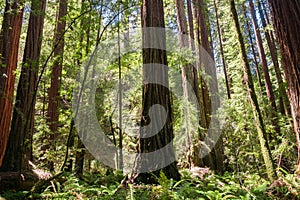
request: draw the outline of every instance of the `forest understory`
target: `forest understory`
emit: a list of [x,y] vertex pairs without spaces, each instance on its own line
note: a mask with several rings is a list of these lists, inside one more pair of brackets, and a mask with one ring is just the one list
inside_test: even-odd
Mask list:
[[115,0],[7,0],[0,2],[0,71],[0,200],[31,199],[149,199],[178,200],[211,199],[300,199],[300,3],[296,0]]

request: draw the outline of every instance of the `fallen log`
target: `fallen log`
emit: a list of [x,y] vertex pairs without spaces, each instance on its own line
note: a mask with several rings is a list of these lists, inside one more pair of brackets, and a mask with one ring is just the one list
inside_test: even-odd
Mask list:
[[16,171],[0,172],[0,193],[3,193],[4,191],[11,190],[21,191],[22,190],[30,190],[38,181],[42,180],[46,180],[52,177],[52,174],[48,172],[38,169],[37,168],[32,162],[29,163],[33,169],[28,170],[23,172]]

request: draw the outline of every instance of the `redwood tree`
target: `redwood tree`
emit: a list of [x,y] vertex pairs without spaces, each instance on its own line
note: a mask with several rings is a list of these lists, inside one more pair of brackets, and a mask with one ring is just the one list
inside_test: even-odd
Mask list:
[[[85,135],[81,133],[80,133],[77,138],[77,145],[76,150],[77,148],[75,159],[75,174],[79,176],[81,176],[83,173],[84,161],[85,151],[85,147],[80,138],[79,135]],[[83,42],[85,34],[86,32],[86,46],[85,51],[87,55],[89,53],[90,39],[89,40],[90,35],[90,27],[87,28],[83,25],[86,23],[90,24],[91,19],[91,15],[89,12],[88,21],[86,18],[82,18],[80,23],[83,30],[82,30],[79,41],[79,46],[83,46]],[[83,56],[81,51],[83,50],[79,49],[78,52],[79,55],[77,61],[77,65],[80,66],[82,65],[81,60]],[[82,0],[81,3],[81,12],[83,13],[85,10],[87,6],[86,5],[86,0]],[[98,21],[101,21],[102,15],[102,8],[101,6],[100,15],[100,20]],[[100,27],[99,25],[98,32],[100,32],[101,25]],[[98,35],[96,41],[98,41],[99,37]]]
[[[194,63],[188,63],[183,65],[181,69],[182,73],[182,83],[184,99],[184,113],[185,129],[187,153],[187,159],[189,164],[191,164],[190,153],[191,142],[190,139],[190,133],[189,114],[187,104],[187,103],[189,99],[189,93],[195,94],[197,101],[198,104],[199,100],[199,93],[197,71],[193,64]],[[179,32],[179,37],[180,47],[181,47],[183,51],[189,49],[188,32],[187,21],[184,6],[184,1],[182,0],[175,0],[177,16],[177,21]],[[191,86],[192,91],[189,91],[188,84],[192,85]],[[192,39],[189,44],[193,43]],[[190,29],[190,31],[193,30],[194,29]]]
[[[136,160],[134,172],[137,178],[136,180],[148,183],[154,180],[151,174],[139,170],[149,169],[154,171],[153,173],[157,175],[162,170],[167,177],[178,180],[180,177],[175,161],[168,165],[168,160],[175,160],[175,155],[172,143],[173,137],[172,115],[170,95],[169,86],[166,47],[166,34],[164,29],[165,25],[164,21],[163,0],[143,0],[142,5],[142,28],[153,27],[161,28],[155,30],[143,29],[143,82],[142,105],[141,129],[139,134],[138,145],[138,155]],[[159,150],[164,148],[164,154],[160,154],[159,163],[155,162],[150,158],[141,156],[144,153],[150,153]],[[155,113],[155,117],[151,117],[150,108],[156,105],[160,105],[159,111]],[[161,130],[152,135],[151,131],[160,125],[162,121],[165,121]],[[157,165],[158,166],[163,168],[160,170],[156,170]],[[163,108],[165,111],[165,116],[162,110]],[[152,128],[147,128],[147,126]]]
[[[277,107],[275,99],[275,97],[271,80],[265,51],[261,34],[259,30],[258,23],[254,7],[252,0],[250,0],[249,3],[250,7],[250,11],[252,18],[252,22],[256,39],[256,43],[258,47],[258,51],[264,77],[264,79],[266,90],[268,100],[271,107],[270,115],[272,124],[275,128],[275,130],[278,134],[280,133],[280,129],[276,115]],[[270,134],[269,136],[270,139],[273,138]]]
[[272,181],[276,179],[277,175],[274,167],[274,163],[272,159],[271,152],[268,144],[267,135],[259,105],[253,82],[252,75],[250,67],[247,56],[246,49],[239,22],[237,11],[235,7],[235,0],[230,0],[230,6],[237,37],[238,39],[239,49],[241,53],[242,62],[242,66],[244,73],[244,79],[246,84],[250,103],[252,108],[256,129],[257,129],[258,137],[260,143],[260,147],[266,168],[269,180]]
[[300,173],[300,5],[298,0],[268,0],[273,18],[274,27],[277,37],[282,57],[283,62],[283,66],[286,80],[288,84],[288,93],[291,106],[291,111],[293,120],[294,128],[296,134],[298,153],[298,163],[297,172]]
[[[54,43],[55,47],[54,54],[54,63],[52,67],[51,80],[51,85],[49,90],[48,117],[49,126],[51,133],[50,142],[53,142],[57,133],[58,128],[59,112],[59,100],[60,98],[59,91],[61,79],[62,68],[64,48],[64,39],[63,34],[65,30],[66,24],[66,20],[65,18],[67,14],[67,0],[60,0],[59,3],[58,13],[55,32],[54,37]],[[53,170],[53,162],[50,160],[49,165],[50,170]]]
[[17,64],[19,45],[22,23],[24,6],[23,5],[24,1],[20,0],[6,0],[6,3],[0,36],[0,63],[1,67],[0,82],[0,136],[0,167],[3,161],[6,148],[9,136],[11,121],[13,105],[14,95],[15,73],[13,72],[17,69]]
[[215,13],[216,22],[216,26],[218,35],[220,50],[221,58],[222,60],[223,70],[225,78],[226,87],[227,95],[228,99],[231,99],[231,94],[230,83],[230,76],[228,75],[227,68],[225,60],[223,45],[222,35],[221,33],[221,29],[219,21],[218,7],[217,6],[216,0],[213,1],[214,5]]
[[19,171],[20,169],[25,170],[28,168],[28,160],[32,160],[32,147],[31,149],[34,120],[35,93],[38,75],[38,66],[41,49],[44,20],[44,14],[46,6],[46,0],[32,0],[31,5],[31,10],[27,32],[27,36],[26,41],[23,58],[22,68],[19,82],[17,92],[16,100],[13,113],[12,124],[9,138],[8,147],[6,152],[2,170],[9,171]]
[[[203,141],[207,139],[214,142],[214,145],[208,144],[207,145],[209,151],[208,155],[203,158],[203,164],[223,174],[224,168],[223,160],[224,162],[222,135],[218,139],[219,124],[218,120],[213,117],[220,105],[220,102],[218,94],[218,87],[216,69],[215,65],[210,64],[214,59],[212,47],[212,43],[210,31],[210,26],[208,22],[207,16],[208,10],[206,2],[202,0],[198,0],[198,1],[194,3],[196,16],[197,28],[197,42],[202,46],[198,48],[199,54],[199,61],[201,70],[205,71],[209,77],[207,81],[200,74],[201,92],[200,94],[202,101],[200,104],[205,109],[201,109],[202,113],[201,118],[201,124],[203,129],[207,130],[205,134],[201,133],[199,138]],[[203,54],[202,47],[208,54]],[[200,155],[196,152],[198,151],[195,147],[196,155]]]
[[250,7],[250,11],[252,19],[252,22],[256,39],[256,44],[257,44],[260,61],[262,68],[266,90],[267,95],[269,102],[270,105],[274,111],[277,111],[277,108],[275,100],[275,96],[273,91],[272,84],[269,72],[266,56],[264,46],[263,48],[263,43],[262,38],[258,25],[258,23],[254,7],[252,0],[250,0],[249,3]]
[[280,94],[279,97],[279,111],[284,115],[285,115],[289,116],[290,114],[289,107],[286,100],[288,99],[287,95],[286,88],[284,85],[281,73],[276,46],[274,38],[273,33],[272,31],[267,29],[267,25],[269,24],[269,20],[267,16],[264,16],[264,14],[262,6],[260,2],[258,3],[259,13],[259,14],[262,25],[264,28],[265,37],[269,48],[271,57],[273,62],[277,80],[278,82]]
[[262,86],[261,74],[260,72],[258,60],[256,55],[256,51],[254,43],[252,36],[253,33],[252,33],[250,24],[248,18],[247,13],[246,6],[244,6],[243,11],[244,11],[244,15],[245,19],[247,19],[245,23],[246,29],[247,30],[246,32],[248,36],[249,40],[249,45],[250,45],[253,58],[254,59],[252,59],[255,65],[255,69],[258,82],[261,94],[263,90],[262,88],[263,84]]

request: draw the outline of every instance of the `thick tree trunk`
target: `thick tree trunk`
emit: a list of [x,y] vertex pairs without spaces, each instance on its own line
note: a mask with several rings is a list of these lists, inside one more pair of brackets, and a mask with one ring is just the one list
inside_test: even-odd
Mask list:
[[30,14],[25,47],[23,58],[23,63],[19,82],[17,92],[16,100],[13,113],[12,124],[6,153],[1,171],[17,171],[21,170],[24,171],[29,170],[28,161],[32,159],[32,141],[34,118],[35,92],[38,74],[38,65],[40,56],[44,21],[43,13],[45,12],[46,4],[46,0],[39,1],[41,2],[32,1],[32,10]]
[[[49,96],[48,109],[48,119],[49,127],[51,132],[50,137],[50,143],[54,142],[58,130],[59,110],[59,105],[60,99],[59,90],[61,81],[62,65],[63,61],[64,45],[64,38],[62,35],[65,29],[66,25],[66,19],[65,19],[67,12],[67,0],[59,0],[59,10],[56,25],[56,29],[54,37],[54,44],[58,46],[56,46],[54,52],[54,63],[52,68],[51,77],[51,84],[48,95]],[[49,161],[49,168],[52,172],[54,169],[54,165],[53,161]],[[51,146],[54,148],[54,145]]]
[[[262,38],[259,29],[256,14],[254,9],[254,5],[252,1],[252,0],[249,1],[250,7],[250,11],[252,19],[252,22],[256,39],[256,43],[258,47],[258,50],[263,73],[267,96],[270,105],[272,109],[271,110],[269,115],[271,118],[272,125],[275,127],[275,131],[277,132],[277,135],[280,134],[280,128],[278,124],[277,115],[276,117],[277,108],[271,80],[270,76],[267,62],[266,57],[265,50],[264,50]],[[269,134],[269,138],[270,140],[274,137],[273,136]]]
[[[195,67],[196,65],[196,70],[194,66],[191,75],[192,78],[193,76],[194,82],[190,84],[192,84],[199,106],[200,126],[203,126],[203,124],[206,124],[205,109],[203,96],[203,90],[207,91],[207,86],[201,76],[199,76],[200,69],[200,65],[198,65],[197,60],[194,64]],[[194,30],[195,32],[194,20],[194,18],[196,22],[198,22],[197,18],[198,14],[197,15],[198,12],[194,2],[193,1],[194,15],[193,14],[192,4],[191,0],[187,0],[188,25],[189,29],[189,34],[190,38],[189,43],[191,49],[194,54],[198,54],[200,53],[196,51],[195,41],[195,37]],[[204,165],[203,160],[199,157],[199,153],[201,146],[199,138],[197,141],[191,141],[192,145],[190,149],[192,151],[188,154],[191,154],[189,162],[190,162],[191,166],[202,166]],[[199,45],[200,41],[200,30],[198,24],[196,26],[197,42]],[[211,158],[209,155],[207,158],[204,158],[208,161],[205,163],[212,163]],[[187,73],[188,76],[191,73]],[[187,79],[191,79],[189,78],[187,77]],[[200,132],[200,128],[198,131]]]
[[288,86],[288,91],[291,107],[291,111],[293,120],[294,128],[296,135],[298,151],[298,164],[297,171],[300,175],[300,6],[298,0],[291,0],[287,1],[283,0],[268,0],[271,10],[273,17],[274,26],[282,56],[284,66],[284,70],[285,76],[287,80]]
[[[198,0],[198,5],[197,5],[199,21],[200,34],[201,40],[201,45],[209,54],[213,59],[213,54],[209,39],[210,34],[209,32],[209,28],[207,24],[208,22],[208,20],[206,16],[207,8],[207,6],[204,0]],[[208,74],[209,70],[209,69],[206,69]],[[211,75],[210,73],[209,75]]]
[[[208,12],[206,3],[202,0],[198,0],[196,6],[196,16],[198,28],[197,33],[197,37],[200,37],[200,41],[201,47],[199,47],[199,52],[200,65],[203,65],[204,69],[209,78],[206,82],[203,77],[200,77],[201,84],[202,88],[202,94],[204,110],[205,120],[202,116],[203,124],[203,128],[207,129],[207,137],[215,143],[207,156],[203,158],[204,165],[209,167],[214,170],[216,170],[220,173],[223,173],[224,169],[223,161],[224,161],[223,145],[222,136],[216,142],[214,139],[218,133],[219,129],[219,125],[218,120],[212,117],[216,112],[220,105],[220,101],[218,95],[218,85],[217,80],[216,69],[215,65],[209,63],[214,60],[213,53],[210,40],[209,41],[210,35],[209,28],[207,19],[206,14]],[[200,48],[204,48],[208,54],[203,54]],[[206,136],[201,134],[201,140],[205,141],[204,140]],[[211,146],[209,143],[208,145],[210,148]],[[200,28],[200,34],[198,31]],[[209,54],[210,58],[207,57]]]
[[13,106],[14,95],[15,73],[13,72],[17,69],[17,64],[19,45],[22,24],[23,14],[24,7],[23,6],[24,1],[18,0],[10,1],[6,0],[6,4],[5,8],[0,37],[0,62],[1,66],[0,83],[0,137],[0,167],[3,161],[9,137],[11,121]]
[[[169,86],[167,61],[166,48],[166,39],[165,30],[161,29],[154,31],[143,29],[143,84],[141,128],[138,141],[138,154],[135,165],[134,173],[137,173],[136,181],[141,181],[146,183],[153,182],[152,174],[140,172],[149,169],[154,169],[158,166],[164,167],[161,170],[155,170],[153,173],[159,176],[159,172],[162,170],[167,177],[179,180],[180,176],[175,161],[168,165],[166,160],[175,159],[175,154],[172,143],[173,138],[172,115]],[[164,28],[165,26],[164,21],[163,0],[143,0],[142,7],[142,28],[155,27]],[[160,150],[164,147],[164,155],[160,155],[161,159],[160,163],[156,163],[142,156],[141,153],[144,154]],[[160,107],[151,118],[151,114],[150,109],[157,104],[161,106]],[[150,132],[161,126],[161,122],[165,122],[157,133],[152,133]],[[156,48],[146,48],[152,44],[160,45]],[[165,109],[165,114],[161,110]]]
[[244,77],[246,83],[249,96],[250,103],[252,108],[256,127],[257,129],[258,134],[258,138],[260,142],[260,146],[262,154],[266,168],[266,171],[268,175],[268,177],[271,181],[275,180],[277,176],[276,173],[270,150],[267,139],[267,135],[260,110],[258,102],[253,83],[251,71],[250,66],[248,62],[246,50],[245,46],[239,23],[238,16],[235,6],[235,4],[234,0],[230,0],[230,4],[231,10],[232,15],[236,31],[236,34],[238,38],[239,46],[242,58],[243,65]]

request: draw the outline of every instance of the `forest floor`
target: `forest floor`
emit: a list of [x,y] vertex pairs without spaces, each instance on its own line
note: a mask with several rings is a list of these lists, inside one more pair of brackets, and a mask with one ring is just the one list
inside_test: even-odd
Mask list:
[[157,178],[158,184],[154,185],[133,184],[129,184],[125,187],[120,184],[124,178],[123,174],[117,171],[106,174],[101,172],[86,174],[83,177],[79,178],[72,174],[68,173],[62,174],[58,181],[55,179],[49,182],[43,190],[38,193],[31,193],[28,191],[7,191],[0,195],[0,200],[8,199],[74,199],[78,200],[101,199],[108,200],[112,199],[145,200],[154,200],[158,199],[167,200],[171,199],[178,200],[188,199],[192,200],[199,199],[219,200],[229,199],[300,199],[300,180],[293,175],[288,174],[272,183],[267,181],[259,175],[242,173],[239,174],[227,173],[222,176],[217,175],[210,171],[198,175],[188,170],[181,170],[182,179],[178,182],[168,179],[162,174]]

